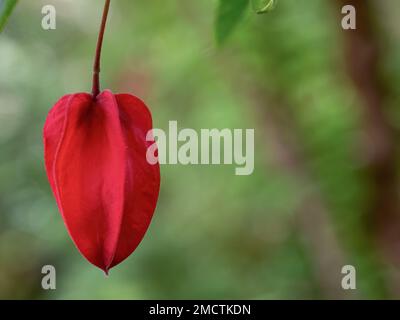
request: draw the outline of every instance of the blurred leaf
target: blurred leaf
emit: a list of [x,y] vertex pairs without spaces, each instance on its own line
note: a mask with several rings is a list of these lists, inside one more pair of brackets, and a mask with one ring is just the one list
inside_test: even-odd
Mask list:
[[277,0],[252,0],[252,5],[255,11],[259,14],[266,13],[273,10],[276,6]]
[[1,33],[3,29],[15,6],[16,5],[18,0],[0,0],[0,31]]
[[217,14],[216,29],[216,33],[217,43],[220,44],[224,43],[234,30],[242,18],[250,0],[220,0]]

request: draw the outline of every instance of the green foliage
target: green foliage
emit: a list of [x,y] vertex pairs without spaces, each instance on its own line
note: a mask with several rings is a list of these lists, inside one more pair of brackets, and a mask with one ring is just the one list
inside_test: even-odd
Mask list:
[[18,1],[19,0],[0,0],[0,31],[1,33],[3,29]]
[[216,35],[217,43],[220,45],[224,43],[234,31],[235,29],[242,19],[249,4],[249,1],[251,1],[252,7],[257,14],[261,14],[269,12],[273,10],[276,6],[278,0],[220,0],[217,12],[216,27]]
[[226,40],[232,33],[243,17],[244,16],[245,10],[248,6],[250,0],[220,0],[218,8],[216,24],[216,38],[218,44],[223,44]]
[[253,9],[259,14],[266,13],[271,11],[275,8],[277,1],[278,0],[251,0],[252,2]]

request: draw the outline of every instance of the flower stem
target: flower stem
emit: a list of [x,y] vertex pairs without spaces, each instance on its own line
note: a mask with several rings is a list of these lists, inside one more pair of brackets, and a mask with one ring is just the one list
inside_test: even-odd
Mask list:
[[99,82],[100,67],[101,53],[104,35],[107,19],[111,0],[105,0],[105,2],[102,20],[98,37],[96,50],[93,69],[93,73],[92,92],[93,99],[96,99],[97,96],[100,92],[100,80]]

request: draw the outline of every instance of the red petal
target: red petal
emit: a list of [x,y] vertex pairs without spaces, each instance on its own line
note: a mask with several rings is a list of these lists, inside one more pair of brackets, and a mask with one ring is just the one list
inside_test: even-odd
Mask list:
[[150,223],[157,202],[160,185],[160,171],[159,164],[151,165],[146,161],[146,154],[148,147],[154,143],[154,141],[146,141],[146,135],[152,128],[152,120],[150,112],[144,103],[136,97],[126,94],[120,94],[115,96],[119,107],[121,123],[126,145],[128,149],[127,156],[127,168],[125,186],[125,191],[124,212],[117,249],[111,267],[121,262],[133,252],[142,239]]
[[107,272],[113,266],[121,262],[134,251],[144,235],[150,222],[157,202],[159,187],[159,165],[149,165],[146,160],[146,151],[149,144],[145,138],[152,126],[150,113],[143,103],[136,98],[127,95],[115,96],[109,91],[103,91],[94,102],[90,94],[77,94],[63,97],[50,112],[44,130],[46,170],[60,210],[70,234],[81,253],[92,263]]

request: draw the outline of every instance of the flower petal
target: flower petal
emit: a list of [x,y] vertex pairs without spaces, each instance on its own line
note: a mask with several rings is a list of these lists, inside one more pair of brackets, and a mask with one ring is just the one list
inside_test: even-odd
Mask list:
[[92,263],[108,273],[109,269],[122,261],[134,251],[143,237],[150,223],[157,202],[160,183],[159,165],[150,165],[146,159],[147,148],[155,142],[146,140],[146,135],[152,128],[151,114],[143,102],[131,95],[114,95],[109,91],[104,91],[94,101],[91,95],[84,93],[65,96],[57,103],[49,113],[44,130],[45,157],[46,169],[51,187],[70,235],[80,252]]

